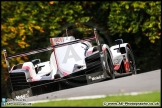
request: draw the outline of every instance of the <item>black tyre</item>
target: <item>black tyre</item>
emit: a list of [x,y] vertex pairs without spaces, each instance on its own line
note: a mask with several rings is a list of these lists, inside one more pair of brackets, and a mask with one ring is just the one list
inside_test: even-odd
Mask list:
[[106,51],[106,60],[107,64],[106,62],[107,66],[106,65],[107,69],[107,73],[110,77],[111,79],[115,79],[115,75],[114,70],[113,63],[109,53]]
[[118,71],[117,72],[121,74],[124,73],[125,73],[124,64],[123,60],[121,64],[121,65]]
[[61,78],[59,74],[55,74],[54,77],[54,79],[60,79]]
[[130,64],[130,70],[132,73],[133,74],[137,74],[136,65],[135,64],[135,60],[132,52],[127,46],[127,52],[128,60]]

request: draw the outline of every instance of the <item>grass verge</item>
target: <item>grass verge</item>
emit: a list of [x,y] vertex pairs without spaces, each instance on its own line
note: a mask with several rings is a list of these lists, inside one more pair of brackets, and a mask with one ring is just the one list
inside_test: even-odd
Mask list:
[[122,107],[129,106],[138,106],[136,105],[141,106],[161,106],[161,96],[160,91],[153,91],[153,92],[145,94],[129,95],[113,96],[108,96],[104,98],[89,99],[75,100],[69,100],[53,101],[39,103],[35,103],[31,105],[33,106],[38,106],[42,107],[49,106],[105,106],[103,105],[108,106],[124,106]]

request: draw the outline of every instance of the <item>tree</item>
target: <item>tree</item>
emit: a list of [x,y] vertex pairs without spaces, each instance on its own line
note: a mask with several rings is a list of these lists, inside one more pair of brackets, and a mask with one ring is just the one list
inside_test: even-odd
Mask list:
[[[111,11],[109,17],[108,15],[109,20],[108,24],[111,34],[119,34],[120,36],[125,33],[131,33],[129,34],[137,35],[135,39],[135,41],[137,44],[141,41],[141,37],[142,35],[145,36],[147,36],[152,43],[153,43],[158,39],[160,38],[161,32],[161,1],[123,1],[119,1],[117,2],[112,2],[112,4],[110,6]],[[139,33],[141,36],[139,36],[138,37]]]

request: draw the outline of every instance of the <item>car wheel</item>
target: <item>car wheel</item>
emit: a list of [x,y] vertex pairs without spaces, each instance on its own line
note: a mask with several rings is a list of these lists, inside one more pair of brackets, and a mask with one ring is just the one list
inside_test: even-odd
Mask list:
[[54,77],[55,80],[62,78],[61,77],[59,74],[55,74]]
[[113,63],[109,53],[107,51],[105,52],[106,56],[106,60],[107,68],[107,73],[110,77],[111,79],[115,79],[115,75],[114,70]]
[[132,52],[127,46],[127,55],[130,66],[130,70],[132,73],[133,74],[137,74],[136,65],[135,64],[135,60]]

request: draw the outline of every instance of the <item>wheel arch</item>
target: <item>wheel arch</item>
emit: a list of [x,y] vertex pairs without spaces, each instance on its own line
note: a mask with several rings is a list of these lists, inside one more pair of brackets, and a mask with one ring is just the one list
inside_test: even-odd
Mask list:
[[[109,58],[109,62],[108,60],[107,65],[109,65],[109,69],[111,70],[107,73],[110,77],[111,79],[115,79],[115,73],[114,75],[115,70],[114,69],[113,58],[112,53],[108,46],[104,48],[106,49],[102,50],[107,52],[107,53],[106,57],[108,54]],[[111,67],[110,65],[111,63]]]
[[122,43],[124,44],[120,44],[121,52],[122,54],[127,53],[127,48],[126,50],[127,46],[131,51],[132,53],[132,49],[130,44],[128,43]]
[[127,47],[131,50],[132,53],[132,49],[130,44],[128,42],[126,46]]
[[113,56],[111,51],[108,45],[107,44],[103,44],[102,49],[104,51],[106,49],[110,56],[112,61],[113,61]]

